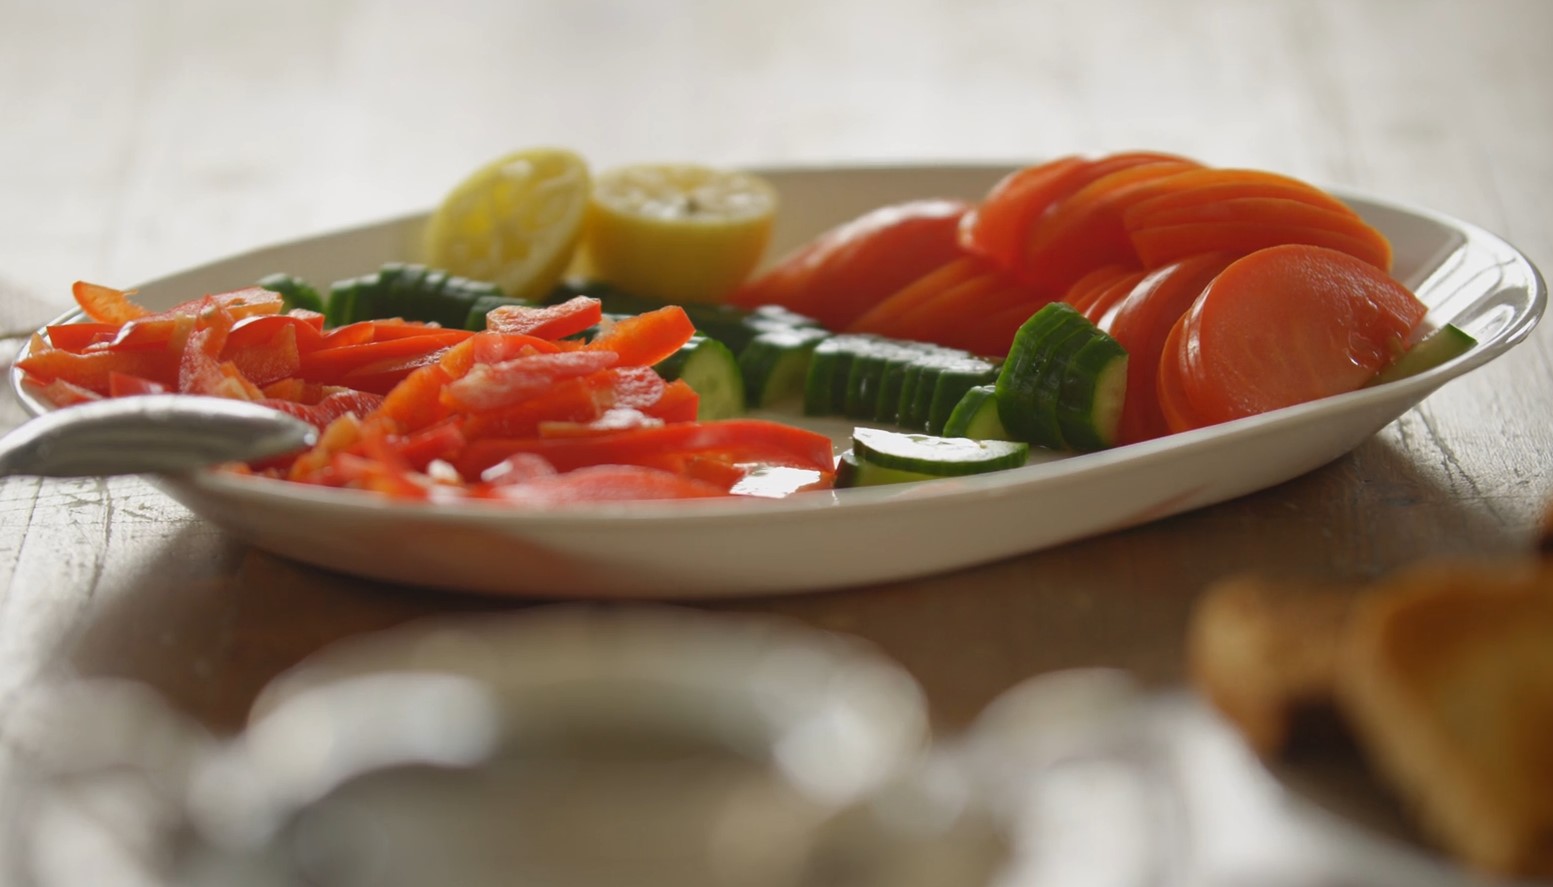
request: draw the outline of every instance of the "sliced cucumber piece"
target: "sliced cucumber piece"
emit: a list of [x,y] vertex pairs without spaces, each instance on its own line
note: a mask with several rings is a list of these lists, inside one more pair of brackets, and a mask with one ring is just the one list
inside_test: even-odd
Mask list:
[[859,427],[853,431],[853,452],[860,463],[900,471],[921,473],[934,477],[962,476],[1019,467],[1026,463],[1030,446],[1024,442],[1002,441],[981,441],[964,438],[950,438]]
[[1126,395],[1128,356],[1124,348],[1111,337],[1089,339],[1066,363],[1057,408],[1057,416],[1063,436],[1070,448],[1087,451],[1106,448],[1114,444]]
[[998,415],[995,384],[984,384],[970,388],[955,407],[945,425],[942,433],[947,437],[961,437],[976,440],[1009,440],[1010,436]]
[[326,324],[331,327],[341,326],[354,322],[357,318],[357,299],[362,290],[376,285],[377,280],[376,275],[365,275],[335,282],[331,285],[329,297],[326,308]]
[[879,410],[886,375],[892,365],[910,353],[909,349],[894,341],[882,338],[875,338],[857,348],[852,362],[844,398],[843,414],[852,419],[874,420]]
[[1125,389],[1126,354],[1122,347],[1068,304],[1058,302],[1043,307],[1020,328],[995,384],[999,416],[1008,432],[1017,439],[1053,449],[1095,449],[1113,444]]
[[1375,376],[1368,384],[1373,385],[1383,384],[1412,376],[1441,365],[1471,350],[1478,343],[1474,337],[1452,324],[1447,323],[1421,340],[1390,365]]
[[739,363],[728,346],[708,336],[694,335],[677,351],[657,363],[653,368],[667,381],[681,379],[695,391],[699,399],[695,417],[703,422],[744,416],[744,376],[739,370]]
[[297,308],[323,313],[325,309],[324,300],[317,290],[306,281],[293,275],[282,273],[275,273],[264,277],[257,282],[257,286],[280,294],[283,299],[282,311],[288,311]]
[[853,451],[849,450],[842,453],[838,460],[834,483],[837,488],[851,488],[917,482],[935,479],[934,475],[883,467],[873,463],[859,460]]
[[929,434],[942,434],[949,417],[960,401],[972,387],[995,382],[998,372],[998,364],[981,358],[967,356],[944,367],[937,377],[929,404],[926,427]]
[[840,334],[828,337],[817,344],[812,353],[805,388],[804,413],[812,416],[835,415],[844,413],[852,364],[860,353],[867,353],[877,338],[864,335]]
[[805,386],[812,354],[818,344],[829,337],[829,333],[819,328],[785,328],[761,332],[753,338],[737,358],[743,376],[747,403],[751,408],[768,409],[800,408],[804,402]]

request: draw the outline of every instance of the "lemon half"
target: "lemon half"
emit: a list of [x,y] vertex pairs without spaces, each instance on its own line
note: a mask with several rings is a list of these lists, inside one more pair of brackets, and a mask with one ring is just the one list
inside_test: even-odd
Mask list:
[[508,296],[535,299],[543,297],[554,287],[576,250],[587,214],[591,177],[586,162],[572,151],[553,148],[535,148],[512,153],[481,167],[458,184],[430,217],[423,236],[427,263],[452,273],[497,284]]
[[768,244],[778,202],[775,187],[755,174],[684,164],[644,164],[618,168],[599,175],[593,189],[583,251],[590,274],[627,292],[671,302],[718,302],[728,296],[757,267]]

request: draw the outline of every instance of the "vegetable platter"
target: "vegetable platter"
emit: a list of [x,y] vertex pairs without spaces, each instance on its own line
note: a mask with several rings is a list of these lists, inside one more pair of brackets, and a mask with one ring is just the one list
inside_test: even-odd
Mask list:
[[[562,507],[523,507],[476,497],[413,500],[224,469],[153,480],[189,509],[258,547],[321,567],[398,583],[494,594],[567,598],[598,597],[705,598],[799,592],[897,580],[963,568],[1162,518],[1272,486],[1338,458],[1452,379],[1483,365],[1526,338],[1544,310],[1547,291],[1535,267],[1509,244],[1475,226],[1433,212],[1341,192],[1336,196],[1389,243],[1391,273],[1417,297],[1429,328],[1455,327],[1465,344],[1443,361],[1400,379],[1244,416],[1227,415],[1092,451],[1031,447],[1026,465],[923,482],[678,501],[582,501]],[[766,257],[781,257],[824,232],[882,206],[923,199],[978,201],[1018,168],[988,165],[764,169],[754,171],[781,196]],[[198,294],[227,292],[280,270],[316,281],[341,280],[391,263],[424,261],[429,215],[418,214],[244,253],[137,286],[134,299],[150,311],[166,310]],[[739,422],[787,425],[830,438],[839,453],[853,442],[855,428],[879,424],[787,408],[757,412]],[[58,407],[22,370],[12,369],[12,389],[34,414]],[[77,311],[55,323],[81,320]]]

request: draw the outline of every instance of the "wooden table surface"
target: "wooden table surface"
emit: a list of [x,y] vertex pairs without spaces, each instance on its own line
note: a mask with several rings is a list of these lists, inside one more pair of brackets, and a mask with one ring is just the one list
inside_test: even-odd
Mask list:
[[[567,144],[601,167],[640,160],[692,159],[725,166],[847,162],[1024,161],[1066,153],[1146,148],[1182,153],[1216,165],[1259,167],[1443,211],[1499,233],[1543,267],[1553,267],[1553,5],[1541,0],[1270,0],[1263,2],[1064,0],[1060,2],[607,0],[418,3],[285,0],[266,2],[0,0],[0,321],[8,357],[32,329],[69,307],[72,280],[127,285],[242,249],[428,207],[469,168],[517,146]],[[999,692],[1028,676],[1073,665],[1119,665],[1162,687],[1182,681],[1183,625],[1204,584],[1241,570],[1323,579],[1367,578],[1431,555],[1501,556],[1525,552],[1553,490],[1553,332],[1544,327],[1506,357],[1445,387],[1346,456],[1301,478],[1223,505],[952,575],[835,592],[709,604],[710,609],[772,613],[869,638],[918,677],[943,725],[961,725]],[[218,730],[236,727],[264,682],[326,642],[432,613],[520,608],[521,602],[459,597],[328,574],[242,546],[137,479],[61,481],[0,480],[0,706],[44,675],[71,672],[139,678]],[[0,429],[23,421],[22,409],[5,398]]]

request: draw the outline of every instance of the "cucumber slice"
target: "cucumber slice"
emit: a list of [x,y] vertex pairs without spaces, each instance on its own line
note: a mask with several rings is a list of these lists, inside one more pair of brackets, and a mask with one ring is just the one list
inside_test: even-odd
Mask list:
[[939,477],[962,476],[1019,467],[1027,462],[1030,446],[1024,442],[1002,441],[984,441],[895,432],[868,428],[856,428],[853,433],[853,452],[860,464],[870,464],[878,467]]
[[1094,449],[1112,445],[1125,391],[1126,350],[1069,305],[1058,302],[1045,306],[1020,327],[1008,357],[995,382],[1000,420],[1014,438],[1052,449]]
[[838,459],[834,485],[838,488],[852,488],[904,483],[911,483],[935,479],[932,475],[883,467],[873,463],[860,461],[853,451],[849,450],[842,453]]
[[947,437],[961,437],[976,440],[1009,440],[1010,436],[998,415],[995,385],[985,384],[970,388],[955,407],[945,425],[942,433]]
[[697,392],[698,398],[697,420],[710,421],[738,417],[745,412],[745,386],[738,362],[728,347],[718,340],[702,335],[695,335],[683,346],[653,367],[666,381],[682,380]]
[[860,352],[865,352],[877,338],[871,336],[842,334],[828,337],[817,344],[812,354],[805,386],[804,413],[813,416],[836,415],[844,411],[852,363]]
[[998,372],[998,365],[982,358],[968,357],[949,364],[938,375],[929,404],[926,427],[929,434],[942,434],[949,417],[960,401],[971,388],[995,382]]
[[799,408],[804,402],[805,386],[812,354],[818,344],[831,335],[820,328],[785,328],[762,332],[754,337],[736,359],[743,376],[747,403],[751,408],[770,409]]
[[294,308],[299,308],[324,313],[325,309],[324,300],[317,290],[306,281],[293,275],[282,273],[274,273],[266,276],[258,281],[256,285],[267,290],[279,293],[283,299],[282,311],[288,311]]
[[844,396],[843,413],[851,419],[874,420],[879,410],[886,374],[892,365],[900,360],[911,351],[899,343],[884,338],[876,338],[857,348],[851,367]]
[[1087,341],[1067,363],[1057,407],[1057,416],[1063,437],[1071,448],[1088,451],[1106,448],[1114,444],[1126,394],[1128,355],[1120,344],[1108,336]]
[[357,318],[357,301],[362,290],[377,286],[377,275],[364,275],[335,282],[331,285],[330,294],[326,308],[326,324],[331,327],[342,326],[354,322]]
[[1375,376],[1368,384],[1373,385],[1383,384],[1412,376],[1441,365],[1471,350],[1478,343],[1474,337],[1452,324],[1447,323],[1427,336],[1412,347],[1393,363]]

